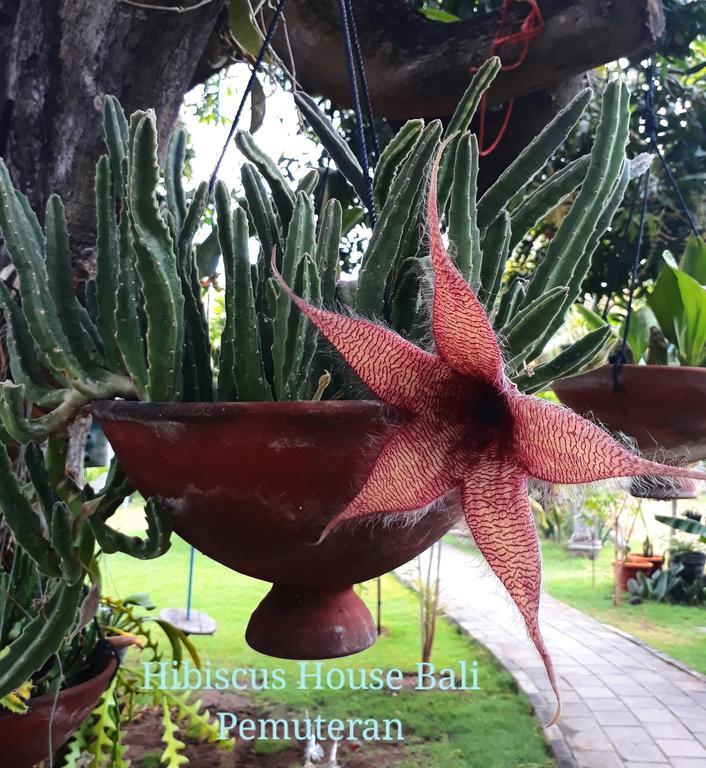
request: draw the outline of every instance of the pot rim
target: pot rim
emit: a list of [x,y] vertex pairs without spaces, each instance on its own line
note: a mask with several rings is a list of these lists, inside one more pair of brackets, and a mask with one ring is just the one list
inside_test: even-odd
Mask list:
[[284,417],[305,415],[314,417],[341,414],[376,416],[392,416],[399,411],[378,400],[278,401],[214,402],[150,402],[115,399],[92,402],[87,410],[99,419],[120,421],[129,420],[143,421],[156,420],[187,421],[207,421],[217,417],[221,420],[236,419],[244,415],[280,415]]
[[[118,660],[114,654],[106,655],[105,665],[101,670],[91,677],[76,685],[64,689],[59,692],[58,701],[60,702],[62,697],[70,693],[73,695],[78,694],[95,684],[99,678],[105,678],[107,688],[107,682],[111,680],[117,669],[118,665]],[[4,720],[19,717],[26,717],[32,714],[33,709],[46,702],[53,702],[55,694],[50,693],[34,698],[29,699],[27,712],[23,713],[18,713],[10,712],[6,714],[0,715],[0,720]]]
[[[620,365],[620,370],[627,370],[631,372],[641,371],[654,376],[658,374],[675,376],[706,377],[706,367],[675,365],[653,365],[633,363],[625,363]],[[577,373],[557,379],[552,385],[552,388],[556,384],[596,376],[603,375],[608,371],[613,371],[613,364],[607,363],[589,370]]]

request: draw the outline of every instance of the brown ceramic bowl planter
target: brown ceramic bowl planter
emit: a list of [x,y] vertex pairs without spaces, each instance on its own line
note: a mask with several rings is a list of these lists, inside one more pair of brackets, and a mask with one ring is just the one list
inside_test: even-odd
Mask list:
[[[691,462],[706,458],[706,369],[693,367],[624,364],[619,371],[620,392],[615,392],[613,385],[613,365],[608,365],[556,381],[553,388],[560,401],[581,415],[595,418],[613,432],[621,432],[634,439],[643,455],[663,461],[664,457],[658,454],[664,450],[686,455]],[[676,484],[655,479],[641,478],[631,483],[631,494],[637,497],[667,500],[697,497],[695,485],[687,480]]]
[[55,752],[68,740],[94,708],[109,684],[116,669],[117,660],[109,655],[101,672],[84,682],[61,691],[57,698],[51,693],[31,700],[28,711],[24,714],[11,714],[0,716],[0,765],[9,768],[31,768],[49,757],[50,749]]
[[333,658],[362,651],[376,640],[376,631],[370,612],[353,590],[353,585],[384,574],[422,552],[449,530],[459,515],[454,504],[445,504],[411,524],[393,520],[387,525],[343,525],[319,545],[313,546],[327,523],[345,508],[368,476],[379,447],[392,426],[405,418],[376,402],[361,401],[161,404],[106,401],[92,407],[130,480],[144,496],[159,496],[172,507],[175,531],[204,554],[241,573],[273,583],[273,587],[251,617],[245,637],[252,648],[272,656],[300,659]]
[[706,368],[679,366],[660,366],[626,364],[620,367],[619,381],[623,391],[615,393],[613,389],[613,367],[608,365],[556,381],[553,388],[561,402],[582,415],[592,415],[610,430],[622,432],[636,440],[640,450],[650,457],[660,449],[677,452],[688,451],[690,462],[706,458]]

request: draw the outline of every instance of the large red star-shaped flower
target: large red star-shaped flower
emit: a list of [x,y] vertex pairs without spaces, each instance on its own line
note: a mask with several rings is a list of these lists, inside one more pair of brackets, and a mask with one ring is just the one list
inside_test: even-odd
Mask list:
[[435,279],[432,309],[432,333],[437,353],[426,352],[391,331],[365,320],[315,308],[291,292],[275,269],[278,280],[295,305],[319,328],[373,393],[383,401],[407,413],[411,420],[395,431],[382,448],[362,489],[344,510],[327,525],[320,540],[343,522],[382,513],[416,512],[455,489],[460,489],[464,515],[478,548],[519,609],[530,636],[543,661],[558,703],[554,723],[559,715],[559,694],[552,663],[540,632],[538,617],[541,582],[540,548],[526,489],[529,477],[557,484],[581,484],[617,477],[657,475],[706,479],[705,473],[660,464],[632,455],[604,430],[567,409],[521,393],[505,376],[502,353],[482,305],[449,257],[442,240],[437,207],[437,159],[430,183],[427,214],[432,266]]

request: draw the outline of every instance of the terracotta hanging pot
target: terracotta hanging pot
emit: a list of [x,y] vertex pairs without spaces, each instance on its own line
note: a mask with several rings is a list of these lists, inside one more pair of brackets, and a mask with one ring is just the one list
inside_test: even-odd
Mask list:
[[447,532],[459,517],[456,504],[447,503],[411,524],[393,519],[389,524],[341,526],[319,545],[314,546],[326,524],[344,509],[365,482],[379,449],[392,427],[403,422],[404,417],[379,403],[362,401],[160,404],[111,401],[96,404],[93,408],[126,473],[143,496],[159,496],[172,507],[175,531],[204,554],[244,574],[273,583],[273,587],[252,616],[245,636],[252,648],[272,656],[300,659],[332,658],[352,654],[371,646],[377,635],[370,613],[352,586],[387,572],[416,556]]
[[617,377],[622,391],[615,393],[613,385],[613,367],[608,365],[556,381],[553,388],[561,402],[580,414],[592,416],[612,431],[619,431],[634,439],[643,454],[652,459],[661,449],[681,454],[686,453],[690,462],[706,458],[706,369],[680,366],[659,366],[626,364],[621,366]]
[[116,669],[117,662],[114,656],[107,656],[101,672],[84,682],[61,691],[57,697],[53,694],[44,695],[30,701],[29,710],[24,714],[11,714],[0,716],[0,764],[9,768],[31,768],[49,757],[50,751],[55,752],[66,743],[93,709],[108,686]]

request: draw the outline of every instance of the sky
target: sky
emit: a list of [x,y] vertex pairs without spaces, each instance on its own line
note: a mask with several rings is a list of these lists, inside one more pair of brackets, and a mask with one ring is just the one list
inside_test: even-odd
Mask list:
[[[221,115],[227,116],[227,124],[200,122],[194,113],[194,106],[203,100],[204,87],[200,85],[187,96],[182,112],[182,119],[191,136],[191,144],[195,154],[192,166],[194,173],[194,185],[210,176],[226,138],[250,74],[250,65],[238,64],[231,67],[227,75],[219,81]],[[256,142],[264,152],[277,162],[284,152],[287,157],[298,157],[303,167],[295,175],[300,177],[317,164],[319,150],[315,144],[299,131],[298,117],[291,92],[286,92],[271,79],[261,75],[260,80],[267,96],[265,118],[262,126],[255,134]],[[240,182],[240,168],[244,159],[233,142],[227,151],[219,176],[229,187],[238,187]],[[251,112],[249,100],[238,127],[249,129]]]

